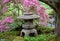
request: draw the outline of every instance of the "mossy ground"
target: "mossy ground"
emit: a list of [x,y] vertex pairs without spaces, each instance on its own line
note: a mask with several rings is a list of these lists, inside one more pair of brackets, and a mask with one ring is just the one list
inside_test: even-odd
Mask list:
[[45,27],[46,28],[40,27],[42,28],[37,28],[35,29],[39,30],[39,35],[35,37],[30,37],[24,36],[24,38],[22,37],[20,37],[20,31],[13,31],[0,33],[0,39],[5,39],[5,41],[60,41],[60,37],[56,36],[54,33],[54,29],[53,28],[49,28]]
[[49,35],[44,34],[40,34],[42,35],[39,35],[35,37],[29,37],[25,36],[24,38],[19,36],[10,35],[5,37],[5,41],[60,41],[60,37],[55,36],[57,35],[51,34],[47,34]]

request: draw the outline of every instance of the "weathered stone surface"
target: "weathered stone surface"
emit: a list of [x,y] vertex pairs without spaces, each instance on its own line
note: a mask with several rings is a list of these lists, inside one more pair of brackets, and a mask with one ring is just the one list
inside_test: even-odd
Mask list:
[[35,25],[34,24],[30,24],[26,23],[22,25],[22,28],[27,29],[31,29],[35,28]]
[[[38,34],[37,35],[37,30],[35,29],[28,30],[24,29],[22,29],[21,34],[20,36],[37,36]],[[23,34],[24,32],[24,35]]]
[[22,19],[36,19],[40,17],[41,16],[39,16],[35,14],[25,14],[20,16],[17,18]]

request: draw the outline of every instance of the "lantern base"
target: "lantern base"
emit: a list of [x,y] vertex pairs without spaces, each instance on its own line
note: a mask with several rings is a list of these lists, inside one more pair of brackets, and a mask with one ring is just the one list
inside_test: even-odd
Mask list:
[[35,29],[26,30],[28,29],[22,29],[20,36],[24,37],[25,36],[33,36],[31,37],[35,36],[39,35],[37,34],[37,30]]

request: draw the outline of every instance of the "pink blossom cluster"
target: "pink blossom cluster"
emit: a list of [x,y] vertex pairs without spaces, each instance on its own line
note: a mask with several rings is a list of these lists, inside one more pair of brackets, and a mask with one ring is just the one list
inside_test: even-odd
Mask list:
[[2,13],[4,13],[8,11],[7,5],[6,7],[5,5],[2,9]]
[[8,3],[10,0],[2,0],[2,4]]
[[[30,13],[32,9],[33,7],[33,9],[36,13],[37,14],[40,16],[40,21],[42,25],[46,26],[47,22],[49,19],[49,17],[47,13],[46,14],[46,9],[42,6],[38,0],[10,0],[13,1],[17,4],[20,2],[22,3],[23,9],[25,12]],[[5,3],[9,2],[9,0],[3,0],[3,3]],[[5,9],[5,11],[6,11],[6,10]],[[33,12],[32,11],[32,13],[33,13]]]
[[2,31],[7,30],[9,31],[10,27],[5,24],[9,23],[13,23],[14,22],[14,18],[13,20],[12,16],[10,16],[6,18],[1,22],[0,27],[0,32],[4,32]]
[[5,25],[0,25],[0,32],[9,31],[10,29],[10,27]]
[[44,26],[46,26],[47,22],[49,19],[49,17],[47,13],[46,14],[46,9],[42,6],[38,0],[23,0],[23,8],[27,9],[26,10],[26,12],[32,12],[30,11],[32,8],[32,6],[34,10],[40,17],[41,24]]
[[1,22],[1,24],[12,23],[14,22],[14,18],[11,16],[10,16],[6,18]]
[[38,0],[23,0],[22,3],[23,3],[23,7],[26,12],[30,12],[30,11],[32,7],[35,8],[37,8],[35,7],[40,5],[40,4]]

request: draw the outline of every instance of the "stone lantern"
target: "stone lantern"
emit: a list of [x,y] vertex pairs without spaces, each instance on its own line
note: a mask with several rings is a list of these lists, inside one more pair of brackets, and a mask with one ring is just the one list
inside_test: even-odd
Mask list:
[[26,23],[22,24],[22,28],[23,28],[21,32],[20,36],[24,37],[25,36],[37,36],[38,34],[37,35],[37,30],[35,29],[35,25],[33,24],[33,20],[36,19],[38,19],[40,16],[33,14],[28,14],[26,13],[22,15],[17,18],[24,20],[25,22]]

